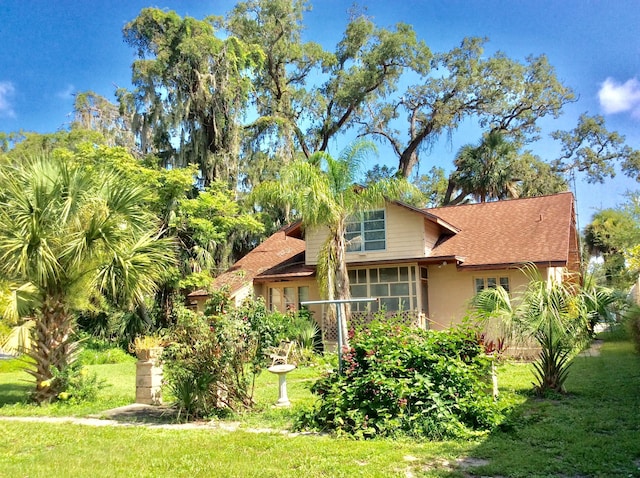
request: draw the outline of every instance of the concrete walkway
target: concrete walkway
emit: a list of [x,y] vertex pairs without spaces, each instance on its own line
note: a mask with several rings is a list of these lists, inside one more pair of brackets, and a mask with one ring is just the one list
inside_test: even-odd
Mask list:
[[241,422],[232,422],[215,420],[207,421],[195,421],[184,423],[177,423],[177,411],[170,407],[139,404],[132,404],[103,412],[99,415],[86,417],[62,417],[30,416],[26,417],[14,416],[0,416],[0,422],[46,423],[69,424],[101,427],[105,426],[122,427],[130,427],[139,426],[156,429],[185,430],[199,429],[204,430],[217,430],[230,432],[241,431],[249,433],[267,433],[278,434],[291,437],[306,435],[321,435],[314,432],[291,432],[287,430],[264,428],[247,428],[241,427]]

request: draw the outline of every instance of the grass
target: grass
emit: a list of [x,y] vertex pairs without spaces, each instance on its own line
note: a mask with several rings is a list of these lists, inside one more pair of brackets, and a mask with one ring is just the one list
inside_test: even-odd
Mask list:
[[[566,385],[570,395],[541,400],[530,395],[532,377],[530,364],[510,364],[502,366],[499,372],[502,400],[511,407],[511,413],[499,430],[473,441],[424,442],[375,440],[357,441],[312,435],[290,437],[276,433],[227,432],[217,429],[180,430],[137,427],[92,427],[78,425],[0,421],[0,434],[3,438],[3,448],[0,454],[0,469],[5,476],[133,476],[219,476],[223,477],[280,476],[396,476],[455,477],[484,476],[527,477],[640,476],[640,358],[627,341],[606,341],[599,356],[576,358]],[[133,400],[133,364],[95,365],[92,369],[115,382],[102,392],[99,404],[73,407],[54,406],[38,408],[14,402],[23,389],[14,370],[0,373],[0,415],[83,415]],[[245,427],[284,428],[291,422],[292,410],[271,408],[278,395],[277,378],[265,371],[258,379],[256,411],[235,418]],[[289,396],[294,404],[309,403],[314,400],[307,388],[318,372],[311,368],[298,368],[288,376]],[[456,459],[474,468],[460,468]]]
[[522,402],[516,406],[502,430],[492,434],[473,450],[474,456],[485,458],[490,462],[478,470],[483,475],[499,475],[515,477],[548,476],[640,476],[640,359],[629,342],[606,342],[599,357],[576,357],[566,386],[570,392],[568,396],[542,400],[526,396],[520,391]]
[[100,390],[98,400],[76,405],[64,402],[59,402],[49,405],[39,406],[27,403],[27,396],[34,386],[32,377],[23,370],[18,368],[19,360],[4,361],[3,365],[8,371],[4,372],[0,369],[0,416],[84,416],[101,412],[105,410],[133,403],[135,399],[135,362],[113,364],[87,365],[90,372],[96,373],[98,380],[103,382],[105,386]]

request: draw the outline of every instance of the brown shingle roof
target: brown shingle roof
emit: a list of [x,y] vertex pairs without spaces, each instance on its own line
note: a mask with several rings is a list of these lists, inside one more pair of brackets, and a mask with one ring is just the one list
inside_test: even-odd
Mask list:
[[539,264],[568,265],[572,253],[577,253],[577,244],[572,244],[576,237],[570,233],[574,227],[573,196],[570,192],[548,196],[428,209],[427,211],[460,229],[456,235],[443,236],[431,252],[430,257],[458,256],[464,258],[461,267],[482,267],[519,264],[530,262]]
[[[215,289],[225,286],[229,287],[230,293],[234,292],[246,284],[252,283],[254,279],[258,279],[263,273],[267,274],[271,277],[281,277],[286,275],[301,276],[308,276],[314,273],[315,269],[304,266],[304,258],[305,244],[304,240],[286,234],[291,232],[293,228],[283,228],[275,233],[238,261],[230,268],[215,279],[213,285]],[[198,290],[188,295],[191,297],[209,294],[205,291]]]

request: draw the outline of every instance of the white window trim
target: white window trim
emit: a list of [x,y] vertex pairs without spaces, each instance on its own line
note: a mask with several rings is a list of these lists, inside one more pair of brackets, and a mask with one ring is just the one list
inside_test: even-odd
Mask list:
[[496,286],[500,286],[500,279],[506,278],[508,282],[508,287],[507,292],[510,293],[512,286],[512,279],[510,274],[506,273],[485,273],[487,274],[474,275],[472,281],[473,288],[474,294],[479,292],[476,286],[476,280],[481,279],[484,283],[483,290],[487,289],[488,287],[487,283],[488,279],[496,279]]
[[362,255],[372,253],[378,253],[387,251],[388,240],[387,236],[388,226],[387,221],[388,213],[386,208],[380,208],[362,212],[364,213],[371,213],[381,211],[385,214],[383,219],[384,223],[384,248],[380,249],[370,250],[365,250],[364,246],[366,242],[364,239],[364,232],[363,227],[364,221],[362,220],[359,221],[360,227],[361,238],[360,246],[361,246],[360,250],[349,250],[347,245],[347,254],[358,254]]

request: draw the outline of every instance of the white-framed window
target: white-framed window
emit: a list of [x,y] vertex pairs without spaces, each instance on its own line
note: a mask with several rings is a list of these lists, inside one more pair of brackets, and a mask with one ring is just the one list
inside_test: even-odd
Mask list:
[[474,282],[475,292],[478,293],[485,289],[492,288],[503,287],[508,293],[510,290],[510,284],[509,277],[504,275],[493,275],[495,276],[475,277]]
[[379,303],[352,303],[352,310],[362,311],[369,310],[374,312],[383,307],[390,312],[413,310],[417,307],[416,286],[416,268],[412,266],[393,266],[377,268],[349,270],[349,276],[351,296],[355,298],[374,297],[379,298]]
[[290,312],[294,312],[301,309],[302,307],[300,303],[309,300],[309,286],[303,286],[293,287],[292,286],[281,286],[269,287],[268,292],[268,308],[273,311],[278,311],[283,313]]
[[347,252],[357,252],[378,251],[386,249],[386,226],[385,209],[380,209],[361,213],[347,218],[346,227],[345,239],[347,243]]

